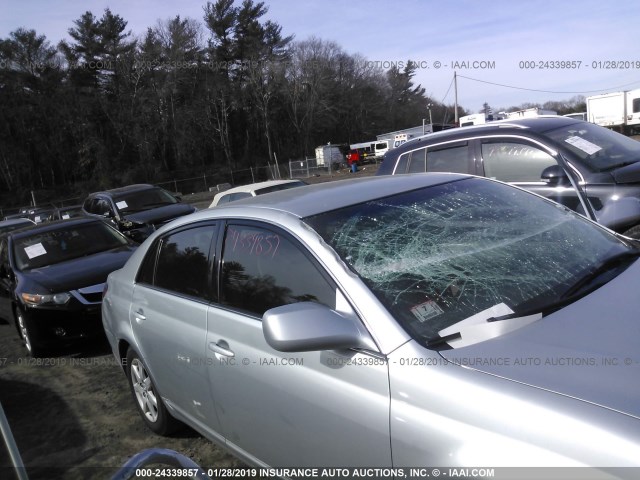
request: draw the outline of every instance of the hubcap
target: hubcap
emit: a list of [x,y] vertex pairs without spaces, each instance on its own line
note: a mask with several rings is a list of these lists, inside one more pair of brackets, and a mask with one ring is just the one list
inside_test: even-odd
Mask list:
[[26,348],[30,353],[32,350],[32,346],[30,341],[28,332],[25,320],[22,313],[18,313],[17,316],[19,328],[22,337]]
[[144,366],[140,360],[136,358],[131,365],[131,380],[136,398],[140,409],[149,422],[155,422],[158,417],[158,408],[157,397],[150,378]]

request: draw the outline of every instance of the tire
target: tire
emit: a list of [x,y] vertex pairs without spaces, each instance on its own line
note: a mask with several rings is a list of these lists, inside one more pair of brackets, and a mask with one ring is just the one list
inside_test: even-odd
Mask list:
[[32,333],[32,328],[30,325],[30,320],[27,314],[19,306],[15,311],[16,326],[20,337],[27,351],[32,357],[37,358],[43,355],[44,351],[35,340]]
[[126,371],[133,398],[138,411],[148,428],[160,435],[167,436],[179,429],[181,423],[170,415],[160,395],[149,374],[146,366],[135,351],[130,348],[127,353],[127,366]]
[[622,235],[635,239],[640,239],[640,225],[636,225],[622,233]]

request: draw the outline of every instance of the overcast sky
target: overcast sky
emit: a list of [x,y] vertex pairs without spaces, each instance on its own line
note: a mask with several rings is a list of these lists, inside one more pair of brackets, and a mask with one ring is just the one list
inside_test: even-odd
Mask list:
[[[350,54],[359,53],[369,60],[387,67],[393,62],[417,61],[420,68],[415,78],[432,98],[450,104],[454,103],[453,74],[458,73],[458,103],[474,113],[486,102],[496,109],[524,103],[567,100],[578,94],[588,95],[640,87],[640,54],[637,37],[640,20],[640,2],[616,0],[495,1],[447,0],[266,0],[269,11],[266,17],[281,24],[284,35],[294,35],[296,40],[305,40],[312,36],[334,41]],[[141,35],[159,19],[164,20],[178,15],[202,21],[204,0],[0,0],[0,38],[7,38],[10,32],[20,27],[36,30],[54,44],[68,37],[67,31],[87,9],[99,17],[107,7],[124,18],[134,35]]]

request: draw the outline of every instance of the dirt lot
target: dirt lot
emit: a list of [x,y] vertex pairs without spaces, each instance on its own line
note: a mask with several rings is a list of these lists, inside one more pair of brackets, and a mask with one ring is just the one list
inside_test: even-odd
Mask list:
[[[125,376],[112,356],[106,341],[88,344],[79,349],[53,352],[49,358],[33,359],[27,356],[14,326],[0,319],[0,401],[8,419],[30,479],[108,479],[134,454],[148,448],[159,447],[175,450],[186,455],[204,468],[242,466],[242,463],[192,430],[187,429],[171,439],[157,436],[145,427],[134,406]],[[0,479],[15,478],[8,455],[0,441]],[[208,192],[183,198],[200,208],[206,208],[214,195]],[[330,176],[309,178],[309,184],[352,177],[347,170]],[[375,173],[375,166],[366,166],[356,176],[367,176]]]

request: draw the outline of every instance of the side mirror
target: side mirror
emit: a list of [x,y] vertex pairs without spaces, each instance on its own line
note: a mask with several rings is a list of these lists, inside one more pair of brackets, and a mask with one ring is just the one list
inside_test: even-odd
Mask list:
[[550,185],[557,185],[570,184],[569,178],[563,168],[559,165],[553,165],[544,169],[541,175],[541,179]]
[[269,345],[276,350],[283,352],[296,352],[345,349],[352,348],[370,348],[368,333],[352,319],[344,316],[333,310],[323,305],[311,302],[300,302],[271,309],[264,313],[262,324],[264,337]]

